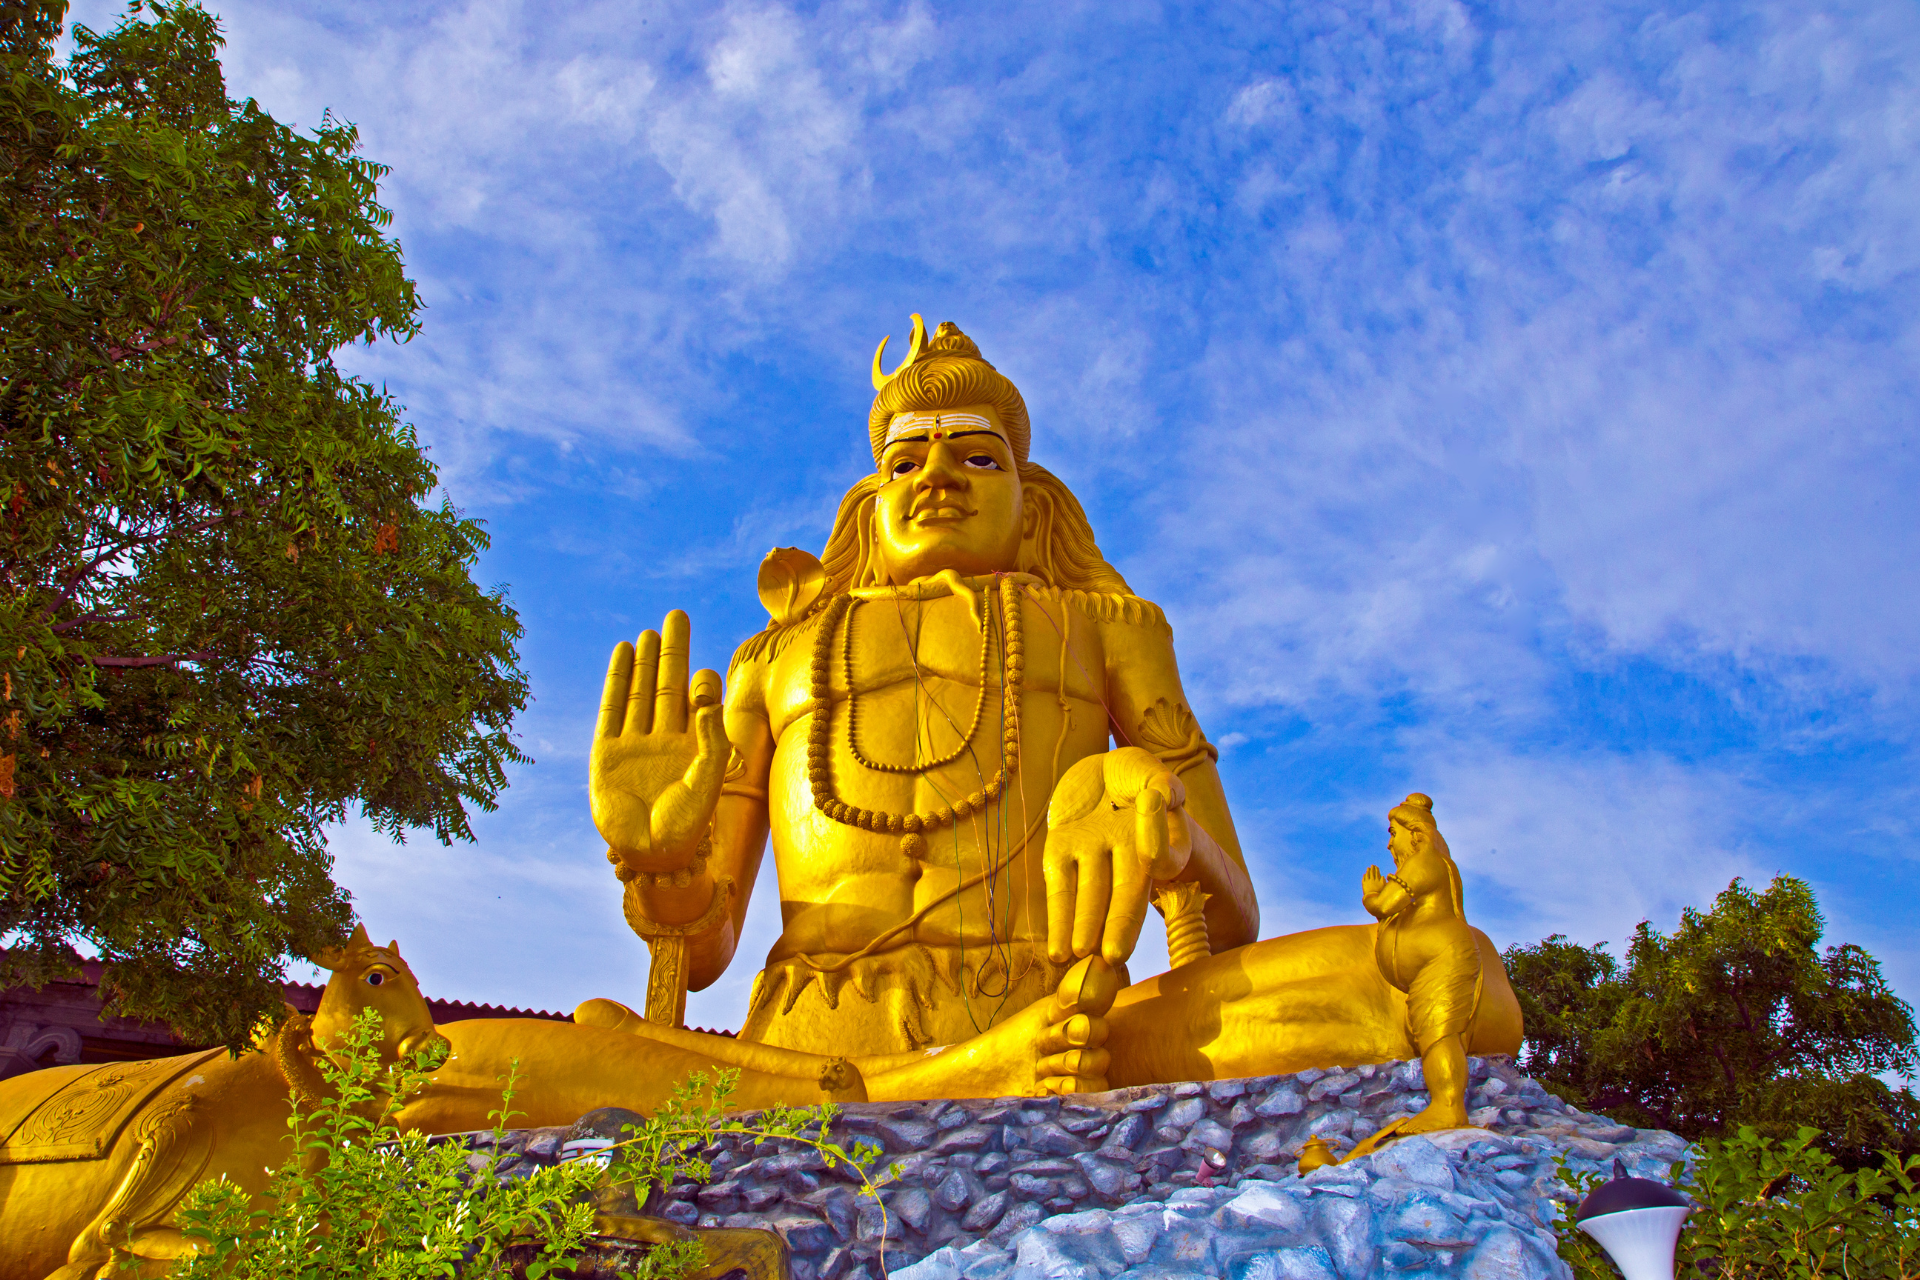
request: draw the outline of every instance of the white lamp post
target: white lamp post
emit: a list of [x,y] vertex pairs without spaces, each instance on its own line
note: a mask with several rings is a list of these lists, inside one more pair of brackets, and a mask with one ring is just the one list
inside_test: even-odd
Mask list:
[[1614,1159],[1614,1177],[1587,1196],[1575,1212],[1575,1223],[1599,1242],[1628,1280],[1674,1280],[1674,1253],[1684,1220],[1694,1207],[1687,1197],[1665,1183],[1628,1176],[1623,1160]]

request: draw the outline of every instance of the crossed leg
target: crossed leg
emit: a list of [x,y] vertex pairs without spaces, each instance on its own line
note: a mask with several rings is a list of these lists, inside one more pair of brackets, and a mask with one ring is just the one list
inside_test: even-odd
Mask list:
[[[1033,1095],[1300,1071],[1311,1067],[1350,1066],[1417,1056],[1407,1030],[1406,996],[1387,983],[1374,959],[1375,925],[1329,927],[1257,942],[1121,988],[1119,975],[1095,955],[1075,964],[1052,996],[1037,1001],[985,1032],[952,1046],[852,1059],[867,1098],[875,1101]],[[607,1004],[606,1017],[679,1064],[759,1067],[768,1075],[748,1078],[738,1105],[756,1105],[747,1096],[769,1091],[792,1103],[859,1096],[858,1085],[828,1090],[818,1072],[834,1058],[656,1027]],[[1521,1033],[1518,1005],[1490,942],[1480,935],[1486,981],[1470,1042],[1457,1046],[1461,1053],[1516,1053]],[[573,1027],[568,1033],[608,1035],[612,1029]],[[1453,1050],[1444,1050],[1440,1075],[1453,1063]]]
[[856,1060],[872,1100],[1024,1096],[1105,1090],[1110,1055],[1104,1045],[1109,1030],[1106,1016],[1121,989],[1119,975],[1097,955],[1085,958],[1071,968],[1052,996],[1035,1002],[987,1031],[953,1046]]
[[[1375,924],[1327,927],[1253,943],[1136,983],[1120,992],[1107,1019],[1112,1087],[1295,1072],[1315,1067],[1351,1066],[1420,1056],[1408,1035],[1406,997],[1387,982],[1374,959]],[[1459,1045],[1462,1069],[1465,1054],[1517,1053],[1521,1043],[1519,1007],[1492,943],[1476,932],[1485,980],[1470,1040]],[[1429,1083],[1447,1091],[1452,1056],[1431,1065]]]

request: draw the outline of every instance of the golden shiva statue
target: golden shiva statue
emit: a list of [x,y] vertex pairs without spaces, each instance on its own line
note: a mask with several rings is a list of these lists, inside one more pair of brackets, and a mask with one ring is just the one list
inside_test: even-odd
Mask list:
[[[396,947],[375,948],[364,934],[320,960],[334,970],[319,1017],[290,1021],[256,1054],[231,1061],[215,1053],[124,1066],[55,1068],[0,1082],[0,1279],[105,1275],[126,1260],[158,1265],[188,1249],[173,1216],[188,1187],[223,1171],[251,1188],[288,1152],[286,1089],[310,1090],[341,1025],[363,1006],[388,1015],[386,1056],[444,1037],[451,1053],[400,1122],[435,1134],[489,1128],[509,1066],[517,1064],[516,1124],[560,1126],[609,1103],[651,1112],[694,1070],[739,1068],[735,1106],[1032,1095],[1421,1058],[1431,1105],[1365,1140],[1465,1125],[1466,1054],[1516,1052],[1522,1031],[1518,1006],[1492,944],[1464,920],[1460,877],[1424,795],[1391,810],[1392,875],[1369,867],[1361,888],[1374,922],[1259,940],[1259,912],[1210,746],[1187,705],[1165,616],[1103,560],[1080,504],[1057,478],[1028,459],[1029,417],[1019,391],[950,323],[929,338],[916,315],[909,356],[888,376],[876,352],[870,434],[875,469],[846,492],[823,556],[776,550],[759,582],[773,620],[737,650],[728,677],[688,670],[689,622],[682,612],[612,654],[588,777],[594,818],[625,889],[626,916],[654,953],[645,1015],[604,998],[581,1005],[573,1021],[482,1019],[435,1026]],[[769,838],[784,916],[737,1038],[684,1029],[685,991],[712,983],[733,960]],[[1166,915],[1171,969],[1132,983],[1125,968],[1152,905]]]
[[[634,1034],[674,1056],[745,1068],[742,1099],[995,1097],[1240,1076],[1428,1055],[1429,1076],[1448,1075],[1418,1126],[1464,1123],[1456,1056],[1518,1050],[1519,1009],[1491,943],[1459,917],[1456,871],[1451,933],[1368,887],[1368,904],[1389,923],[1325,928],[1267,940],[1210,746],[1186,703],[1167,620],[1103,559],[1081,506],[1060,480],[1028,458],[1030,423],[1020,392],[949,322],[929,338],[916,315],[909,356],[889,375],[876,351],[869,433],[876,468],[845,493],[823,556],[776,550],[761,570],[761,593],[773,620],[736,651],[728,678],[688,670],[689,622],[682,612],[613,652],[590,760],[592,814],[625,889],[627,917],[654,950],[646,1014],[600,999],[530,1039],[500,1023],[461,1038],[444,1084],[482,1090],[512,1049],[530,1075],[529,1107],[549,1088],[568,1101],[633,1095],[627,1055],[587,1054],[582,1035]],[[681,1030],[685,991],[712,983],[732,961],[770,837],[783,917],[737,1039]],[[1134,983],[1125,970],[1151,903],[1167,914],[1172,970]],[[453,1125],[459,1106],[423,1101],[422,1123]]]

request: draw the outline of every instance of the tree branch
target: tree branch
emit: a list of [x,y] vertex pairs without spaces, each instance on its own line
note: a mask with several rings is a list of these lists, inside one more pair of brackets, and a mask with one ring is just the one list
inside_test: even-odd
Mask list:
[[210,652],[126,657],[110,655],[93,656],[83,659],[96,667],[111,668],[146,668],[175,665],[182,662],[207,660],[217,655]]
[[172,528],[151,534],[134,536],[102,552],[73,574],[59,595],[41,611],[41,619],[50,619],[72,596],[80,584],[93,574],[103,563],[116,558],[132,548],[162,541],[169,537],[196,533],[228,521],[237,513],[229,511],[181,528]]
[[113,614],[88,613],[51,626],[50,630],[57,634],[61,634],[88,623],[96,622],[129,621],[141,616],[133,613]]

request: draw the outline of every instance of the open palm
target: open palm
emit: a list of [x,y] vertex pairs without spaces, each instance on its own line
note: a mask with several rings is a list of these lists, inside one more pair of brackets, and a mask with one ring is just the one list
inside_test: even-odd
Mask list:
[[692,863],[718,800],[729,750],[720,703],[721,679],[710,669],[688,676],[690,624],[684,611],[669,612],[660,632],[644,631],[635,646],[622,642],[612,653],[590,758],[589,787],[593,819],[625,881],[642,872],[658,874],[679,871]]

